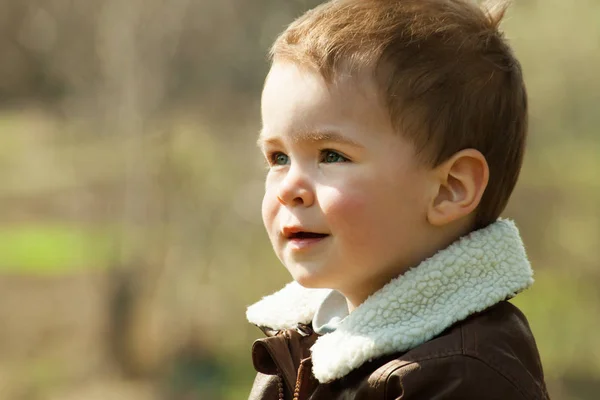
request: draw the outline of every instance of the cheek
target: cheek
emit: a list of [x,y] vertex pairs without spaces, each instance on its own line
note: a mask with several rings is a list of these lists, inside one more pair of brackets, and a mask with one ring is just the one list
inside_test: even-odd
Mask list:
[[275,194],[274,190],[267,188],[265,194],[263,198],[261,211],[264,225],[268,232],[270,232],[276,217],[279,203]]
[[353,251],[360,251],[367,249],[371,252],[379,252],[390,246],[396,247],[399,241],[408,241],[411,233],[411,228],[420,217],[420,212],[409,186],[400,185],[402,182],[370,181],[358,182],[349,187],[330,189],[326,195],[321,207],[333,234],[343,239],[344,246]]
[[335,191],[328,196],[328,201],[324,204],[322,204],[322,208],[325,215],[333,223],[344,226],[344,222],[347,221],[350,226],[351,224],[351,220],[358,217],[365,212],[368,207],[368,202],[361,193],[352,194]]
[[321,203],[321,207],[328,224],[332,230],[332,234],[357,242],[369,234],[367,231],[371,230],[369,225],[373,225],[377,224],[377,215],[373,215],[377,209],[374,205],[373,197],[370,195],[369,190],[344,190],[336,188],[328,189],[325,197],[326,200]]

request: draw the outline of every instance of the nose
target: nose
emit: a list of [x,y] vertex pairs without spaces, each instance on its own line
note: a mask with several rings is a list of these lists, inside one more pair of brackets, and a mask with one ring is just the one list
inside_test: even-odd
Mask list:
[[286,175],[279,185],[277,193],[278,201],[282,204],[288,206],[300,206],[309,207],[314,203],[315,195],[310,178],[299,168],[296,166],[292,166],[288,171]]

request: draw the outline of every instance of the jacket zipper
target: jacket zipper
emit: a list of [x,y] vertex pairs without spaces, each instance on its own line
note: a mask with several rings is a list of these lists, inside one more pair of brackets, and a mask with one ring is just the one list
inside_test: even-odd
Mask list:
[[[306,368],[305,365],[306,358],[300,362],[299,368],[297,374],[296,381],[293,394],[293,400],[300,400],[304,398],[301,397],[302,383],[303,382]],[[277,366],[278,388],[278,400],[285,400],[284,389],[284,382],[283,375]],[[282,331],[283,336],[287,339],[291,339],[287,331]],[[304,331],[299,331],[303,336],[307,336],[309,334]]]
[[283,379],[282,374],[279,369],[280,368],[277,368],[278,386],[278,400],[285,400],[284,389]]
[[293,396],[293,400],[300,400],[301,385],[303,376],[304,369],[304,365],[301,363],[299,367]]

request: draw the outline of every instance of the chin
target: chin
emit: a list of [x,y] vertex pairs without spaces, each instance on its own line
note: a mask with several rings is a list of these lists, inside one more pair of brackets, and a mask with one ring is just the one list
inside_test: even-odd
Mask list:
[[292,268],[288,268],[294,280],[302,286],[306,288],[314,289],[327,288],[331,288],[331,285],[322,273],[315,272],[307,269],[300,266],[295,266]]

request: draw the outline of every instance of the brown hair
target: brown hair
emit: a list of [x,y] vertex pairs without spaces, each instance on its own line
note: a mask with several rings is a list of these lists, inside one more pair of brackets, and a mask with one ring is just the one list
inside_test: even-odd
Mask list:
[[273,61],[283,59],[314,67],[330,83],[340,71],[372,69],[395,128],[412,139],[424,161],[435,167],[462,149],[473,148],[483,153],[489,165],[490,179],[477,211],[475,228],[481,228],[496,220],[505,207],[516,183],[522,164],[527,128],[527,97],[520,65],[498,28],[508,4],[504,2],[481,8],[466,0],[333,0],[310,10],[291,24],[276,40],[271,51]]

